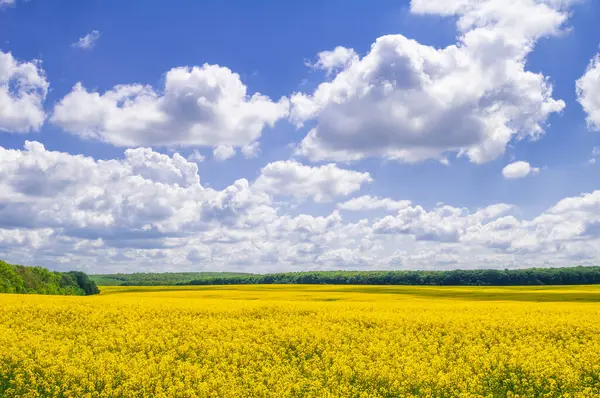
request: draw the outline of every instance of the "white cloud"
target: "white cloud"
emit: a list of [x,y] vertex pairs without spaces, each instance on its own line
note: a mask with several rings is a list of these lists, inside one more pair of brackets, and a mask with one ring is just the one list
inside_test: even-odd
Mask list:
[[[97,160],[79,155],[49,151],[40,143],[27,142],[23,150],[0,149],[0,258],[63,269],[85,269],[90,272],[190,270],[201,266],[213,270],[242,270],[256,272],[320,269],[385,269],[389,268],[432,269],[488,267],[504,268],[594,263],[600,255],[600,191],[564,199],[533,219],[521,219],[514,207],[500,203],[477,210],[441,205],[431,209],[401,201],[365,196],[342,204],[339,208],[391,210],[396,214],[372,220],[346,221],[337,210],[325,215],[288,214],[272,200],[271,195],[293,196],[301,192],[324,201],[356,191],[370,178],[331,166],[313,168],[286,162],[271,164],[254,183],[241,178],[221,191],[201,186],[197,165],[176,154],[169,156],[144,148],[128,149],[123,159]],[[293,183],[280,185],[286,175]]]
[[447,242],[457,242],[473,227],[480,226],[486,221],[497,217],[512,209],[510,205],[500,204],[471,213],[466,209],[442,205],[429,212],[420,206],[408,206],[400,210],[396,216],[387,216],[375,222],[373,227],[374,233],[385,234],[406,234],[414,236],[416,240]]
[[316,202],[328,202],[337,197],[346,196],[359,190],[364,183],[370,183],[372,179],[369,174],[338,168],[334,163],[317,167],[306,166],[292,160],[270,163],[261,170],[261,174],[253,185],[255,189],[279,196],[288,196],[303,200],[311,198]]
[[[147,148],[127,149],[123,160],[96,161],[91,158],[64,153],[47,151],[41,143],[27,142],[23,151],[0,149],[0,224],[21,228],[58,228],[64,234],[77,237],[100,238],[126,244],[129,240],[143,239],[139,242],[153,246],[153,240],[183,233],[184,226],[192,227],[217,221],[243,224],[250,221],[237,217],[250,209],[268,202],[268,197],[263,194],[256,195],[251,192],[247,181],[241,179],[221,192],[200,186],[197,164],[188,161],[177,153],[170,157]],[[264,209],[259,212],[264,217]]]
[[213,149],[213,156],[215,160],[219,161],[223,161],[231,158],[235,156],[236,155],[236,151],[233,147],[224,145],[220,145]]
[[201,154],[198,150],[193,150],[193,151],[187,158],[187,160],[193,162],[200,163],[205,161],[205,156]]
[[584,75],[576,82],[578,100],[582,106],[587,115],[587,122],[590,129],[595,130],[600,130],[600,54],[598,54],[591,61]]
[[[508,8],[505,0],[411,0],[411,10],[417,14],[435,14],[445,16],[458,16],[457,26],[462,31],[491,26],[505,34],[518,38],[535,39],[543,35],[559,33],[560,26],[568,16],[563,12],[566,8],[579,0],[513,0]],[[528,18],[523,18],[522,12],[528,12]]]
[[[411,3],[411,11],[418,14],[431,13],[458,17],[457,22],[461,35],[457,44],[439,50],[399,35],[389,35],[378,38],[363,58],[350,62],[329,82],[322,83],[312,94],[296,93],[291,98],[292,106],[290,120],[298,126],[309,120],[316,120],[317,124],[302,141],[298,153],[314,160],[350,161],[368,157],[381,157],[410,162],[432,159],[442,160],[450,152],[467,155],[472,162],[483,163],[501,156],[510,140],[526,138],[536,139],[543,135],[548,116],[565,108],[564,101],[552,99],[552,86],[544,75],[524,70],[527,58],[538,38],[559,33],[569,14],[565,9],[568,2],[533,0],[514,0],[508,8],[503,0],[468,1],[464,0],[433,1],[415,0]],[[339,67],[339,61],[330,63]]]
[[159,92],[150,86],[137,84],[119,85],[108,91],[101,93],[86,90],[81,83],[77,83],[71,92],[55,106],[51,121],[69,132],[85,138],[101,140],[117,146],[214,146],[223,145],[239,147],[249,145],[259,139],[265,126],[273,126],[276,121],[288,115],[289,102],[285,97],[276,102],[259,93],[249,96],[240,76],[225,67],[205,64],[201,67],[176,67],[166,73],[164,92]]
[[592,150],[592,157],[588,160],[588,164],[592,164],[590,165],[596,164],[598,155],[600,155],[600,147],[594,147]]
[[352,62],[356,62],[359,58],[354,49],[349,49],[338,45],[333,51],[323,51],[318,54],[318,61],[310,67],[317,69],[323,69],[329,74],[339,69],[347,68]]
[[93,31],[80,38],[78,41],[72,44],[72,47],[81,48],[79,49],[89,50],[94,48],[97,42],[101,38],[101,34],[98,30],[93,30]]
[[40,248],[51,239],[54,233],[51,229],[38,229],[34,230],[18,229],[12,229],[8,230],[4,229],[0,229],[0,250],[4,248],[27,247],[35,250]]
[[197,174],[198,169],[196,165],[189,162],[177,153],[173,155],[173,157],[155,152],[149,148],[138,148],[134,149],[128,149],[124,152],[127,165],[131,168],[131,172],[144,178],[152,181],[167,184],[176,184],[183,187],[187,187],[199,184],[199,178]]
[[410,206],[411,202],[406,200],[398,201],[387,198],[382,198],[366,195],[360,197],[354,198],[346,202],[336,205],[340,209],[350,211],[365,211],[380,210],[397,211]]
[[45,113],[42,106],[48,92],[49,84],[39,61],[20,62],[13,57],[11,53],[0,52],[0,132],[19,133],[25,133],[39,130],[45,121]]
[[260,143],[257,141],[243,147],[242,148],[242,154],[247,158],[254,158],[259,156],[261,152],[260,147]]
[[539,168],[533,167],[527,162],[523,161],[517,161],[508,165],[503,168],[502,173],[505,179],[518,179],[526,177],[530,175],[535,175],[539,174],[540,170]]

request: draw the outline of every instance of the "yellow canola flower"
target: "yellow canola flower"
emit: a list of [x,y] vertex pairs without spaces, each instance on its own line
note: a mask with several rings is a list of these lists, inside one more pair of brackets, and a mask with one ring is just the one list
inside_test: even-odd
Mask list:
[[419,397],[600,397],[600,287],[510,288],[376,287],[356,286],[271,286],[104,288],[100,296],[77,297],[73,296],[0,295],[0,397]]

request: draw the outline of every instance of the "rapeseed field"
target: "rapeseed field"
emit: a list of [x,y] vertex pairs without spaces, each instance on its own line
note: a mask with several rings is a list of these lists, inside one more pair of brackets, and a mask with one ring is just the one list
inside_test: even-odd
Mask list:
[[104,287],[100,296],[76,297],[21,295],[0,295],[0,397],[428,397],[600,397],[600,287],[480,288],[330,286],[268,286],[147,287]]

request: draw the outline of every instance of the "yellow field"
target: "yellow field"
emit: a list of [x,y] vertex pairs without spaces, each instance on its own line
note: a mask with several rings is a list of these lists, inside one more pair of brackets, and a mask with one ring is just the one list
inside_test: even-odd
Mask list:
[[101,296],[79,297],[0,295],[0,397],[9,397],[295,397],[387,397],[418,396],[460,397],[481,396],[600,397],[600,287],[508,288],[366,287],[352,286],[239,286],[233,287],[103,288]]

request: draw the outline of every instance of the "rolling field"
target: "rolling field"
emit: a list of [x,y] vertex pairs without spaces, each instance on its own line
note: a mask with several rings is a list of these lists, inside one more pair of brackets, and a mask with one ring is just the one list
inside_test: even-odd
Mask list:
[[448,397],[600,397],[600,286],[479,288],[468,287],[241,285],[231,286],[103,287],[99,296],[0,295],[0,397],[392,397],[415,396]]

